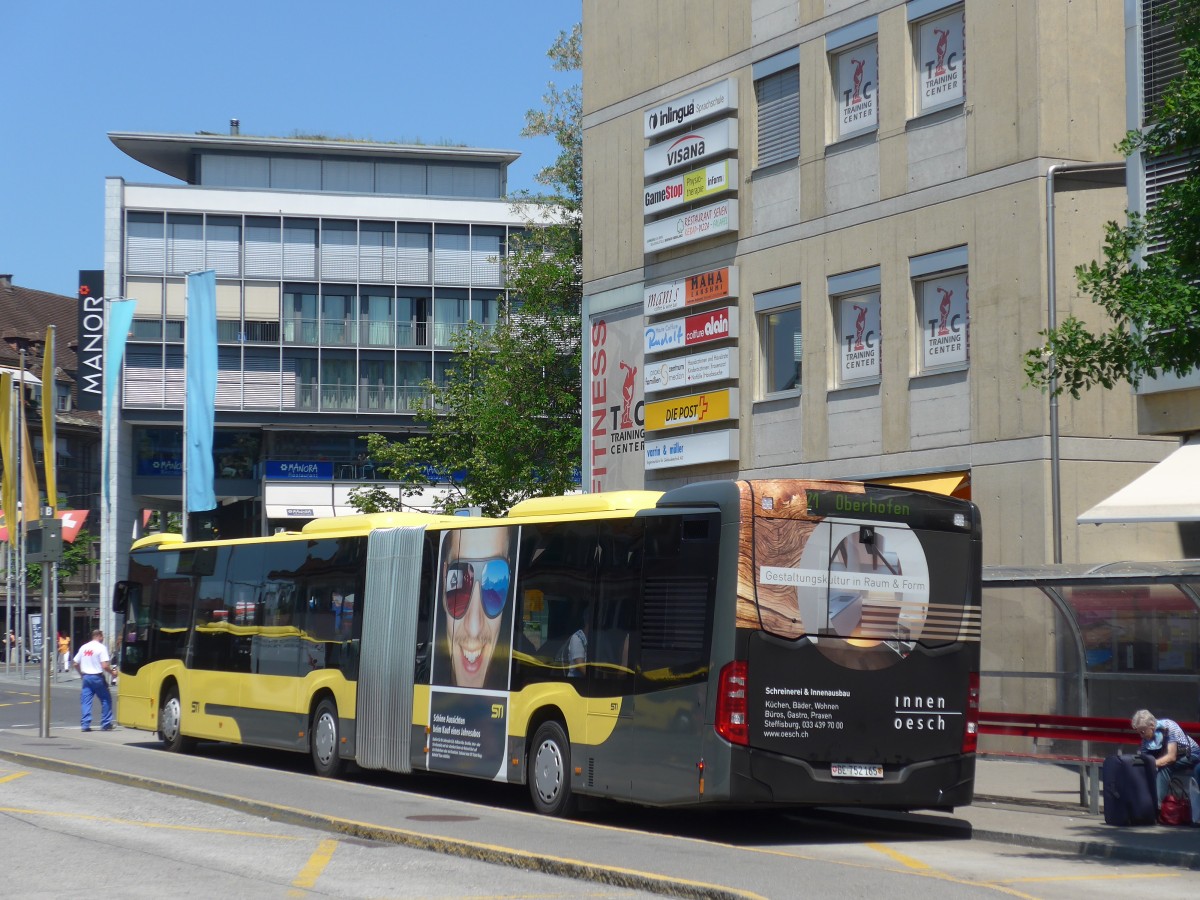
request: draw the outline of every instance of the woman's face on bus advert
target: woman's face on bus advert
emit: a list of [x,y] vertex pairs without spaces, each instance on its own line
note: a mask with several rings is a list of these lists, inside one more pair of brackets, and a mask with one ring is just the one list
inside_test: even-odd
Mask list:
[[443,577],[442,601],[447,625],[447,636],[455,685],[462,687],[483,687],[499,636],[503,612],[509,590],[508,528],[479,528],[457,531],[449,540]]

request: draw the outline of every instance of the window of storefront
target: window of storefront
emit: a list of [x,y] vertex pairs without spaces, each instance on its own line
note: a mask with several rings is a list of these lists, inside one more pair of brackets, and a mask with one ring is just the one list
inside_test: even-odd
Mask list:
[[761,343],[762,379],[761,393],[766,397],[800,391],[802,381],[802,350],[801,289],[799,284],[787,287],[754,294],[754,305]]

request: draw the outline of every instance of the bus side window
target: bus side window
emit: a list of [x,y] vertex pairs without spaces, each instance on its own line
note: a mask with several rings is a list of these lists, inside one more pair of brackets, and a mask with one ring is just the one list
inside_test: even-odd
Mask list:
[[[517,626],[519,637],[516,643],[517,656],[513,672],[513,685],[516,690],[527,684],[577,677],[584,673],[585,668],[566,659],[572,636],[582,628],[586,617],[590,629],[595,579],[597,527],[595,522],[565,522],[522,526],[519,567]],[[593,659],[589,641],[588,660]]]
[[637,595],[640,586],[644,524],[640,518],[626,521],[618,520],[601,523],[600,552],[595,633],[592,650],[594,676],[605,682],[605,691],[624,692],[629,688],[621,682],[631,681],[635,663],[632,651],[636,644],[637,614]]
[[719,552],[716,523],[706,530],[678,516],[647,517],[646,559],[643,571],[640,629],[640,674],[657,687],[702,681],[707,675],[712,620],[714,615],[716,574]]
[[420,577],[415,640],[416,644],[414,668],[415,684],[428,684],[431,676],[431,643],[433,612],[439,601],[435,594],[435,589],[440,533],[427,531],[422,542],[422,560]]

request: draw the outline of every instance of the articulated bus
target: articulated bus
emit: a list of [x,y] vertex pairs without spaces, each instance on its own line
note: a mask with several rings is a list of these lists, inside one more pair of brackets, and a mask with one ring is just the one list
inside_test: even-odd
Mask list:
[[167,750],[184,751],[201,739],[310,753],[317,774],[336,777],[347,763],[401,773],[432,771],[527,785],[535,808],[548,815],[569,815],[582,795],[660,806],[861,805],[892,809],[951,808],[972,802],[974,780],[981,614],[981,524],[974,504],[938,495],[872,484],[781,479],[696,483],[668,490],[588,494],[523,501],[501,519],[386,513],[311,521],[301,531],[253,539],[187,543],[172,535],[150,535],[133,545],[127,580],[118,583],[113,606],[123,617],[119,723],[157,733]]

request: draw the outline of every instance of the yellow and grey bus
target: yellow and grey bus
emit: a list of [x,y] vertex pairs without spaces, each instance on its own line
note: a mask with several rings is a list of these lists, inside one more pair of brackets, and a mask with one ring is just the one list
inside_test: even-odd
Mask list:
[[119,723],[156,732],[168,750],[184,751],[199,741],[224,741],[309,753],[318,774],[336,777],[347,763],[401,773],[434,771],[527,785],[537,811],[568,815],[581,795],[652,805],[867,805],[894,809],[951,808],[972,802],[981,626],[981,548],[978,510],[968,501],[875,484],[778,479],[695,483],[669,490],[588,494],[523,501],[501,519],[391,513],[313,520],[300,531],[253,539],[187,543],[172,535],[151,535],[133,545],[127,579],[118,584],[113,607],[123,617]]

